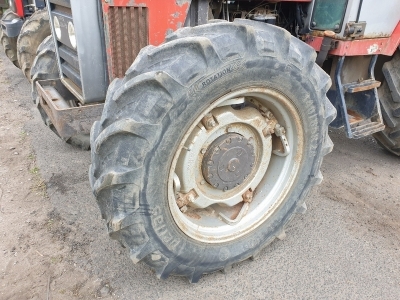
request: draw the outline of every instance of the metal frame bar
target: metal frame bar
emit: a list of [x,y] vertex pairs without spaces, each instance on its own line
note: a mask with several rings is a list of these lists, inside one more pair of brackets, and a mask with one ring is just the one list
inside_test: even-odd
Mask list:
[[348,138],[352,138],[353,136],[350,125],[349,118],[348,120],[347,108],[345,100],[344,90],[341,79],[342,70],[345,58],[345,56],[341,56],[338,60],[337,66],[335,72],[335,83],[336,89],[338,92],[340,99],[341,108],[343,115],[345,127],[346,134]]

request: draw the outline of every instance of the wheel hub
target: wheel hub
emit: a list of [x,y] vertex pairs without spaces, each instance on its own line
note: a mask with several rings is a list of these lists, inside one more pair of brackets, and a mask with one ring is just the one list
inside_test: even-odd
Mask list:
[[254,146],[245,138],[241,135],[236,133],[228,133],[217,138],[209,147],[204,156],[202,163],[202,169],[203,175],[206,181],[215,188],[221,190],[226,191],[242,184],[252,171],[254,166],[255,158]]

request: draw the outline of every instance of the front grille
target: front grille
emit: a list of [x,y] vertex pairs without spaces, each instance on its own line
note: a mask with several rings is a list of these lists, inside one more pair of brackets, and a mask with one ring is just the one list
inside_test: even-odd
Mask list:
[[[61,81],[68,90],[83,104],[93,103],[104,101],[109,83],[108,77],[105,42],[103,17],[101,13],[102,1],[96,0],[46,0],[51,14],[51,21],[58,58]],[[71,44],[69,29],[72,25],[75,33],[76,45]],[[56,32],[54,25],[55,20],[57,16],[60,26]]]
[[113,78],[122,78],[139,53],[142,48],[148,45],[148,9],[144,7],[115,7],[111,6],[108,15],[108,25],[111,53],[111,70]]
[[[58,52],[61,66],[61,70],[63,77],[69,79],[80,89],[79,93],[82,94],[82,86],[80,70],[77,51],[73,48],[69,40],[68,35],[66,30],[66,26],[67,22],[71,21],[72,23],[73,19],[72,12],[70,7],[66,7],[57,4],[53,6],[52,13],[53,16],[57,16],[63,26],[64,31],[61,40],[57,41]],[[68,3],[65,4],[68,5]]]

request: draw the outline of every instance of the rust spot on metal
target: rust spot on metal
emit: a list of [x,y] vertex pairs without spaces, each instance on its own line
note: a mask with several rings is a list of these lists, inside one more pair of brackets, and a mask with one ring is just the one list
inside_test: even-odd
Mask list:
[[92,126],[95,121],[100,119],[103,110],[104,104],[84,105],[85,106],[72,107],[68,102],[54,87],[56,85],[55,81],[39,81],[35,83],[40,97],[39,104],[45,112],[59,135],[63,140],[67,140],[73,136],[80,134],[89,134]]
[[194,212],[189,212],[189,211],[185,213],[186,215],[187,216],[194,219],[198,220],[201,219],[201,216]]
[[352,110],[348,109],[347,112],[349,116],[349,120],[350,124],[357,123],[363,120],[364,120],[364,118],[356,112]]
[[204,125],[207,130],[209,130],[213,128],[217,125],[217,123],[214,118],[212,114],[210,113],[208,113],[201,121],[203,125]]
[[110,57],[111,61],[112,78],[120,78],[124,77],[125,73],[133,62],[142,48],[148,45],[148,37],[149,33],[148,20],[148,9],[145,7],[136,7],[134,6],[122,7],[110,6],[108,14],[108,32],[110,41],[111,53]]
[[369,90],[380,87],[381,86],[381,82],[374,80],[370,79],[366,79],[368,80],[360,80],[357,82],[344,85],[344,88],[345,92],[352,93],[354,93]]
[[251,203],[253,199],[253,192],[251,188],[249,190],[245,192],[242,196],[243,200],[243,202],[247,203]]
[[198,195],[194,189],[192,189],[189,193],[185,194],[182,193],[178,193],[178,197],[176,200],[176,202],[179,208],[186,206],[192,202],[194,202]]

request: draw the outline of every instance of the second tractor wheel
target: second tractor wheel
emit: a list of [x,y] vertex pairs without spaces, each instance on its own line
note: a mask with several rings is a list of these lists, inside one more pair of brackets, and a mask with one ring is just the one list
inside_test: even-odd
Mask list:
[[51,34],[51,31],[49,21],[49,15],[46,9],[37,11],[33,14],[32,14],[30,18],[26,20],[21,30],[17,43],[18,61],[25,76],[31,81],[31,73],[30,71],[34,60],[36,56],[37,50],[39,46],[43,41],[47,37]]
[[158,47],[149,46],[143,49],[123,79],[114,81],[109,89],[101,121],[94,123],[91,136],[92,162],[90,173],[90,182],[103,216],[107,223],[110,236],[118,240],[128,249],[133,262],[143,261],[153,268],[159,278],[166,278],[172,274],[184,276],[191,282],[197,282],[202,274],[229,269],[233,264],[255,256],[275,238],[285,238],[285,227],[295,214],[307,210],[304,201],[312,186],[323,180],[320,171],[323,156],[332,150],[333,145],[328,136],[328,125],[337,113],[325,95],[330,85],[330,78],[315,63],[315,51],[282,29],[262,23],[238,20],[232,23],[222,22],[190,28],[183,28],[168,37],[166,43]]
[[381,146],[395,155],[400,156],[400,74],[398,70],[400,70],[400,50],[398,50],[393,57],[391,61],[384,63],[383,72],[385,76],[385,80],[382,85],[378,90],[381,105],[381,109],[386,128],[382,131],[374,134],[374,137]]
[[[0,39],[1,45],[2,45],[6,55],[10,60],[16,67],[20,68],[20,66],[18,62],[17,51],[17,37],[12,38],[8,37],[6,33],[4,32],[2,28],[0,28]],[[10,10],[6,10],[2,16],[2,20],[8,20],[19,19],[19,17]]]
[[[57,79],[59,76],[54,43],[52,36],[48,36],[39,46],[37,50],[37,54],[33,62],[31,70],[32,97],[39,111],[44,122],[54,133],[58,134],[50,119],[41,105],[39,100],[36,85],[36,81],[45,80]],[[64,141],[74,146],[84,150],[88,150],[90,146],[90,140],[89,135],[83,134],[77,134]],[[67,103],[71,107],[76,107],[77,103],[72,100]]]

